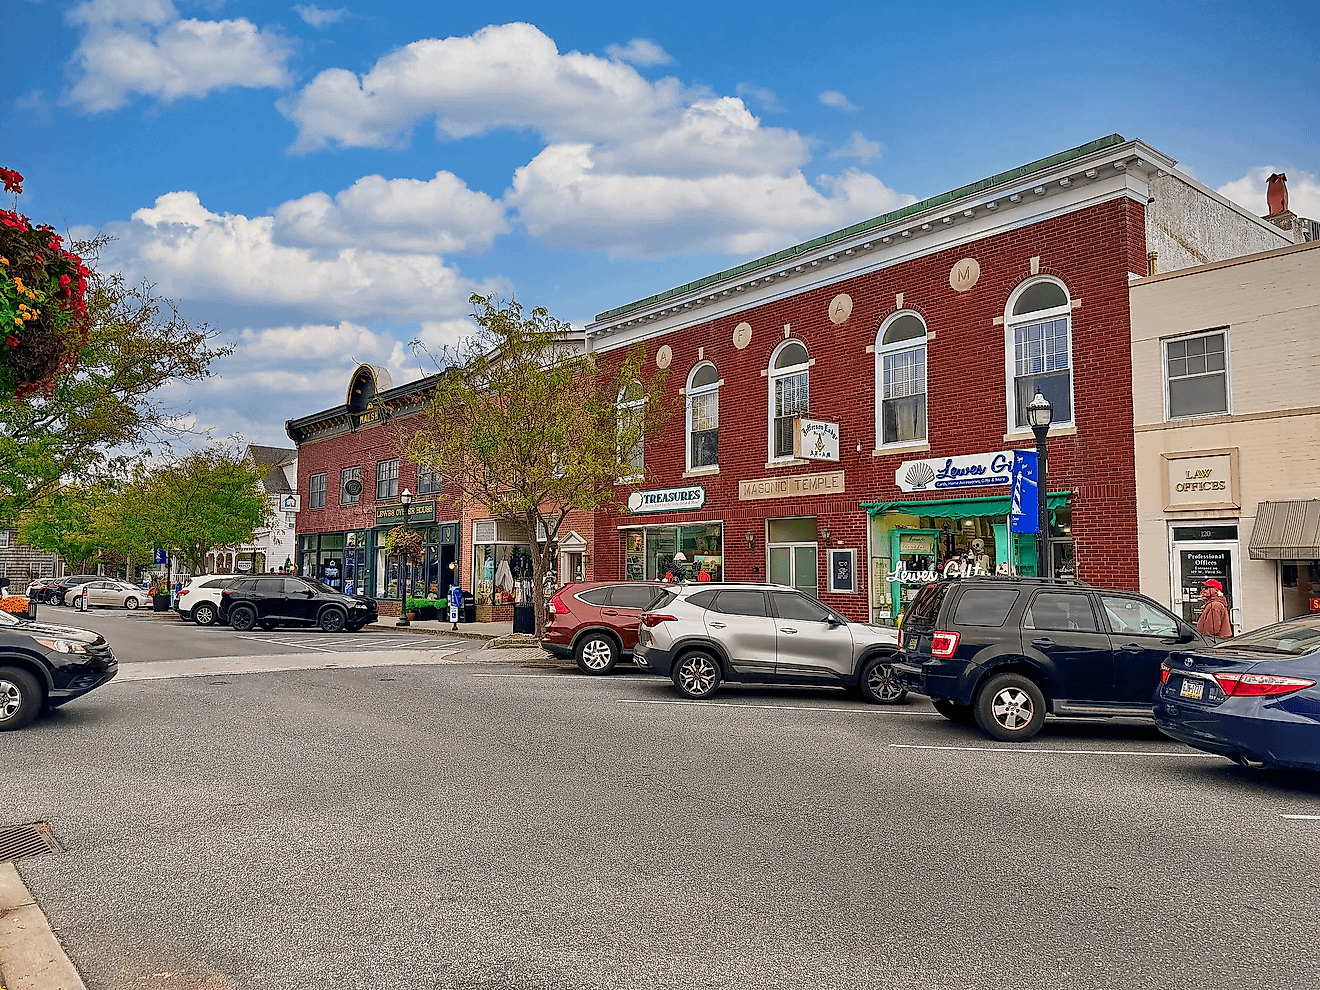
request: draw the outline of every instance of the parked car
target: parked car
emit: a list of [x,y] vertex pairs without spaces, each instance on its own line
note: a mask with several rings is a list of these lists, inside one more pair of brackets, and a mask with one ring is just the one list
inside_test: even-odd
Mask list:
[[631,660],[640,627],[642,610],[665,590],[665,584],[646,582],[579,582],[562,587],[551,600],[542,648],[553,655],[565,659],[573,657],[582,673],[597,675],[610,673],[620,661]]
[[175,610],[184,621],[191,620],[202,626],[213,625],[218,619],[222,591],[237,579],[232,575],[199,575],[190,579],[186,587],[181,589],[176,597]]
[[38,603],[48,603],[49,595],[58,580],[52,577],[38,579],[30,583],[26,590],[26,594],[29,599]]
[[94,581],[103,580],[104,575],[88,574],[78,574],[74,575],[67,575],[57,580],[50,590],[48,595],[49,603],[62,606],[71,603],[66,597],[69,590]]
[[270,630],[278,625],[319,626],[324,632],[357,631],[377,618],[377,605],[374,599],[363,596],[347,595],[316,581],[297,577],[272,575],[235,578],[230,587],[222,588],[218,621],[229,623],[235,631],[247,631],[256,626]]
[[1047,714],[1074,717],[1152,717],[1152,698],[1163,662],[1174,652],[1211,646],[1194,628],[1148,598],[1132,592],[1103,589],[1074,581],[985,575],[925,584],[904,614],[901,649],[893,665],[898,681],[910,690],[930,697],[938,711],[950,720],[977,724],[989,736],[1002,741],[1026,741],[1038,734]]
[[146,592],[140,586],[113,579],[99,579],[69,590],[65,598],[78,609],[84,611],[92,607],[114,607],[135,610],[146,600]]
[[792,588],[754,584],[698,583],[670,586],[643,612],[634,661],[640,669],[671,678],[678,693],[693,699],[710,698],[724,680],[735,681],[833,686],[857,691],[874,703],[898,703],[907,694],[893,679],[891,661],[897,645],[896,629],[850,621],[814,598]]
[[1239,762],[1320,771],[1320,622],[1320,615],[1308,615],[1263,627],[1210,648],[1173,655],[1164,664],[1154,706],[1155,723],[1163,733],[1200,750],[1224,756]]
[[32,722],[42,710],[58,707],[89,692],[112,679],[117,672],[117,661],[104,637],[91,631],[31,622],[0,611],[0,731],[21,729]]

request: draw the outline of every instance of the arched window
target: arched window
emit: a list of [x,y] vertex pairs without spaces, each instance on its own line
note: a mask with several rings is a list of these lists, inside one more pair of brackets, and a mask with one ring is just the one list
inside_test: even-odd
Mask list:
[[1041,276],[1023,283],[1010,296],[1005,314],[1008,384],[1008,421],[1010,430],[1028,429],[1026,409],[1036,392],[1040,392],[1053,406],[1052,420],[1054,424],[1072,425],[1074,419],[1071,350],[1071,303],[1067,289],[1060,281],[1048,276]]
[[617,406],[617,416],[620,457],[621,462],[627,466],[620,480],[643,477],[644,473],[644,442],[638,428],[645,402],[645,396],[640,383],[634,382],[620,390]]
[[792,458],[794,451],[794,421],[796,417],[809,415],[809,357],[805,346],[794,338],[780,344],[772,354],[768,372],[769,382],[771,460]]
[[686,394],[687,420],[687,470],[718,466],[719,388],[720,384],[715,366],[709,362],[703,362],[694,367],[688,379]]
[[920,316],[911,312],[900,312],[887,319],[881,326],[876,338],[876,425],[877,447],[923,441],[927,439],[927,329]]

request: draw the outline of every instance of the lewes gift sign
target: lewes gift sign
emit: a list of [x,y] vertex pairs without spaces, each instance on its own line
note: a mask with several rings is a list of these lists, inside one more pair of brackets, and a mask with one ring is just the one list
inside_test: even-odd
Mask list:
[[633,492],[628,498],[628,510],[633,513],[648,513],[691,510],[700,508],[705,504],[706,494],[704,487],[699,485],[665,489]]
[[1015,452],[1011,450],[988,453],[907,461],[900,464],[895,474],[895,482],[903,492],[912,492],[1007,485],[1011,483]]
[[829,422],[806,419],[795,419],[796,428],[794,452],[795,457],[808,460],[838,461],[840,441],[838,424]]

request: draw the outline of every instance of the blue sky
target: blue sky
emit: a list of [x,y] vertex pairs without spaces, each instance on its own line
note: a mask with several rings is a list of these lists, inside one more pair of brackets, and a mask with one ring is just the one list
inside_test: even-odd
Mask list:
[[209,322],[240,348],[208,385],[169,397],[203,428],[284,444],[283,420],[340,402],[354,361],[385,364],[399,383],[420,370],[403,345],[416,335],[436,344],[463,334],[471,290],[509,291],[580,325],[602,310],[1111,132],[1147,140],[1209,186],[1263,215],[1265,174],[1286,170],[1295,212],[1320,218],[1320,4],[1165,2],[1138,7],[1045,4],[449,4],[429,2],[294,4],[233,0],[3,0],[0,164],[26,174],[23,212],[81,233],[100,229],[116,237],[102,263],[157,283],[191,319]]

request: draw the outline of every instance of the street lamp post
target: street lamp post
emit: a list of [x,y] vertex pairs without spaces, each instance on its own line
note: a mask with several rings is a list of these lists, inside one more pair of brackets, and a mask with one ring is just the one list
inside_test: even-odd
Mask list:
[[1026,409],[1028,423],[1035,435],[1038,458],[1038,576],[1053,578],[1052,556],[1049,540],[1049,515],[1047,489],[1047,438],[1052,418],[1052,405],[1038,390]]
[[[395,625],[405,627],[410,626],[406,611],[406,569],[408,564],[406,546],[399,557],[400,617]],[[412,500],[412,493],[406,487],[399,497],[403,512],[403,526],[406,534],[409,530],[409,507]]]

